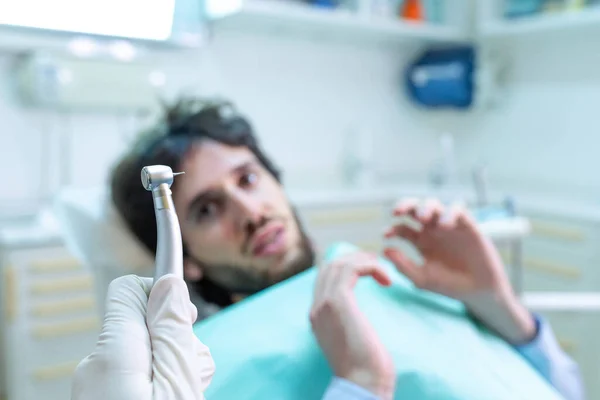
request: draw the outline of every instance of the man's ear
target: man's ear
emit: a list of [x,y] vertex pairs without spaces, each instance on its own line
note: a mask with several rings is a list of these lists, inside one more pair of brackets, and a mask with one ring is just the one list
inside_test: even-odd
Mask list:
[[184,277],[186,281],[191,282],[197,282],[201,280],[203,276],[203,271],[201,266],[196,262],[188,257],[184,258]]

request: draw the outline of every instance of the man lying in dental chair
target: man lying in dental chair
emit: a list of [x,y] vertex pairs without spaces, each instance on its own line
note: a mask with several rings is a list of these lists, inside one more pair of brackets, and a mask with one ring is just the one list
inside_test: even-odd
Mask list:
[[[198,308],[199,320],[207,318],[207,324],[223,313],[233,314],[256,295],[305,275],[317,261],[310,241],[285,194],[280,173],[262,150],[249,123],[229,103],[213,103],[197,99],[185,99],[169,109],[160,125],[146,135],[117,167],[112,176],[112,199],[130,229],[150,251],[155,252],[157,240],[152,198],[140,184],[140,172],[143,166],[161,164],[186,173],[177,178],[172,186],[174,202],[180,222],[185,254],[185,277],[193,297],[199,296],[205,305]],[[422,224],[422,229],[417,230],[406,225],[391,225],[386,237],[399,237],[412,242],[425,258],[424,266],[417,266],[395,248],[386,249],[384,262],[390,263],[420,291],[436,293],[461,302],[471,323],[485,328],[503,341],[565,399],[583,399],[583,388],[577,366],[559,347],[548,324],[541,318],[527,311],[513,292],[500,259],[493,245],[479,232],[475,223],[466,211],[455,207],[445,207],[434,199],[422,202],[409,200],[400,203],[394,211],[395,216],[409,216]],[[359,304],[353,296],[353,288],[360,276],[370,275],[381,285],[390,285],[390,271],[381,268],[381,259],[356,249],[340,256],[323,260],[315,274],[314,297],[310,310],[310,324],[334,375],[325,395],[341,399],[392,399],[410,379],[399,379],[394,370],[394,361],[367,318],[359,309]],[[438,397],[429,389],[419,389],[412,398],[452,399],[465,397]],[[242,325],[229,328],[240,330],[240,341],[253,327]],[[497,372],[496,380],[510,386],[510,375]],[[501,398],[477,392],[480,399]],[[444,348],[450,349],[456,344],[449,338]],[[461,360],[456,359],[454,369],[461,369]],[[219,375],[219,357],[213,352]],[[250,295],[249,299],[236,304],[236,300]],[[246,393],[238,398],[256,398]],[[481,364],[482,371],[494,367]]]

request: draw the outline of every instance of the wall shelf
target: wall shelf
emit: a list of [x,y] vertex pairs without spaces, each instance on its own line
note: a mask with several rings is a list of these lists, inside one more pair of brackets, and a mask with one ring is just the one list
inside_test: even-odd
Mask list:
[[576,11],[568,11],[537,15],[515,19],[502,19],[498,18],[484,19],[480,25],[479,34],[483,39],[501,39],[519,37],[531,37],[556,33],[561,34],[578,31],[593,34],[600,34],[600,7],[595,6],[590,8]]
[[341,38],[351,41],[392,42],[415,42],[456,43],[465,42],[469,39],[464,25],[458,24],[450,25],[404,21],[398,19],[369,17],[351,10],[327,9],[308,5],[269,0],[247,0],[240,3],[237,8],[221,18],[212,18],[213,26],[217,32],[224,30],[253,31],[260,31],[270,34],[279,34],[283,33],[320,38]]

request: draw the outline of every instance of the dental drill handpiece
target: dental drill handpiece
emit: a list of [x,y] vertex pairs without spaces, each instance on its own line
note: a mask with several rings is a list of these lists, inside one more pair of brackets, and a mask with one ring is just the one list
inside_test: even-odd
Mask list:
[[156,252],[154,282],[166,274],[173,274],[183,279],[183,253],[181,232],[172,197],[172,193],[170,188],[173,182],[174,176],[182,174],[184,172],[174,173],[170,167],[162,165],[144,166],[141,172],[141,176],[142,184],[145,189],[152,192],[157,226],[157,245]]

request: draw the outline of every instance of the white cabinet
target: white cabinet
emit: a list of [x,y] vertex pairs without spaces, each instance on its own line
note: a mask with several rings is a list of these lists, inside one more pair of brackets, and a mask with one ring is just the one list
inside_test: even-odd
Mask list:
[[80,361],[91,352],[97,339],[101,324],[93,291],[93,280],[91,275],[75,258],[70,255],[57,238],[26,243],[2,243],[0,256],[2,304],[3,389],[7,400],[29,400],[33,399],[62,400],[70,398],[72,372]]
[[[559,211],[553,212],[537,210],[533,205],[524,209],[524,214],[531,222],[531,235],[524,239],[523,248],[522,283],[523,291],[532,293],[549,292],[571,293],[588,292],[600,292],[600,220],[583,215],[578,217],[569,216]],[[600,329],[600,310],[581,310],[574,309],[566,311],[541,311],[540,314],[548,319],[562,348],[576,360],[581,370],[589,399],[600,399],[600,340],[597,333]]]
[[589,222],[570,221],[563,218],[550,218],[531,214],[532,236],[526,240],[524,249],[525,259],[524,264],[525,268],[524,273],[525,286],[531,291],[591,291],[600,290],[600,273],[598,269],[600,265],[600,225]]
[[594,220],[571,218],[557,214],[545,213],[533,210],[525,210],[525,216],[529,219],[531,227],[531,234],[523,240],[523,250],[522,283],[524,291],[579,292],[600,291],[600,223]]

